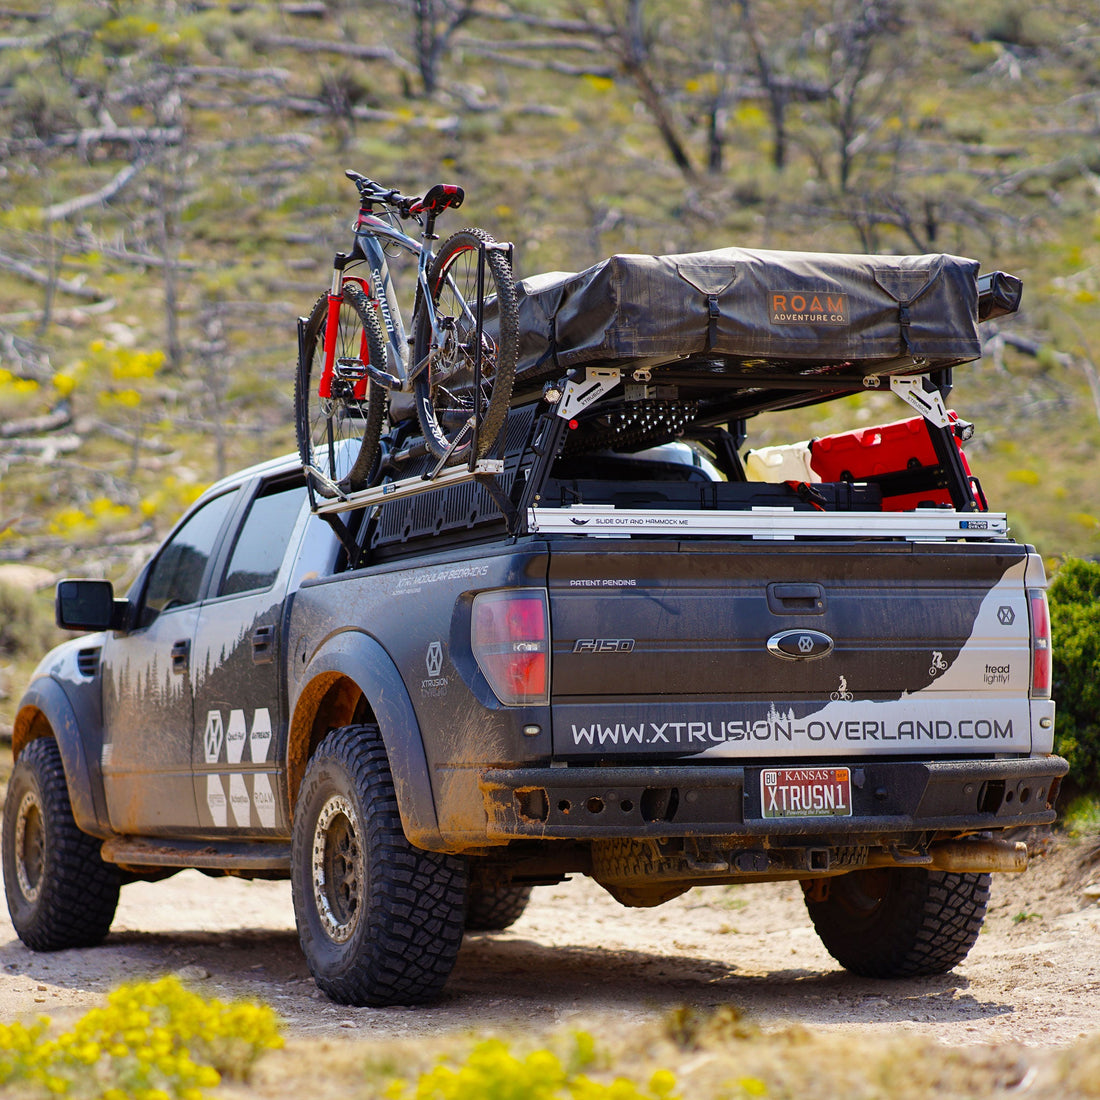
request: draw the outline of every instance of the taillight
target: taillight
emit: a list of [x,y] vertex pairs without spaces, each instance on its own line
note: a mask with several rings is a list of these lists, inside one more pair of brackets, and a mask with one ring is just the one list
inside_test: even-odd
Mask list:
[[500,702],[509,706],[544,704],[549,702],[549,617],[545,591],[538,589],[515,589],[481,593],[474,597],[472,612],[472,648],[477,663]]
[[1040,589],[1029,589],[1031,624],[1032,673],[1031,682],[1031,694],[1033,698],[1050,698],[1052,687],[1052,658],[1050,620],[1046,593]]

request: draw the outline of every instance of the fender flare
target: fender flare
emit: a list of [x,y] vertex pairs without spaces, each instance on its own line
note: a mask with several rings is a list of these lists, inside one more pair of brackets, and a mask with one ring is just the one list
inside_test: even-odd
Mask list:
[[47,723],[60,750],[74,821],[81,831],[102,839],[111,836],[99,760],[93,765],[85,742],[93,731],[82,729],[73,703],[60,683],[53,678],[43,677],[32,682],[21,700],[13,728],[13,750],[16,756],[31,741],[50,734],[40,728]]
[[295,695],[291,704],[290,744],[301,743],[303,723],[311,723],[316,699],[307,702],[310,685],[335,676],[345,677],[359,687],[372,711],[385,747],[397,798],[402,827],[409,841],[418,847],[439,851],[447,850],[439,826],[430,772],[417,717],[402,677],[391,657],[375,638],[361,631],[348,629],[328,638],[313,655],[297,683]]

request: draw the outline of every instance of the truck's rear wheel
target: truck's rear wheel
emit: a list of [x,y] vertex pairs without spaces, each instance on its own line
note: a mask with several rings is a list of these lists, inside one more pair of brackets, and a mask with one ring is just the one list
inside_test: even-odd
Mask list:
[[60,752],[53,738],[40,738],[29,743],[21,753],[12,773],[3,810],[2,862],[6,898],[13,926],[23,943],[36,952],[97,945],[108,933],[119,901],[120,877],[118,869],[100,859],[100,841],[80,831],[73,818]]
[[364,725],[333,730],[318,748],[307,769],[296,808],[292,846],[292,892],[299,937],[312,974],[321,990],[340,1003],[376,1006],[423,1003],[438,996],[454,965],[462,938],[467,871],[464,859],[417,849],[404,836],[386,754],[377,727]]
[[470,885],[466,909],[465,926],[468,931],[503,931],[513,924],[523,915],[534,887],[521,885],[487,886],[475,882]]
[[804,883],[808,913],[826,949],[846,969],[861,976],[877,978],[905,978],[947,973],[965,958],[979,934],[989,900],[990,874],[954,873],[916,868],[876,868],[852,872],[835,878]]

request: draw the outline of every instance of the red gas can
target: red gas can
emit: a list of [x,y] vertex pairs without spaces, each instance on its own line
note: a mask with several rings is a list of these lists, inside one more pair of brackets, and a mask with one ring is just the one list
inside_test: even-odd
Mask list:
[[[811,440],[810,466],[825,482],[845,480],[877,482],[882,487],[882,510],[905,511],[924,505],[952,505],[946,474],[939,463],[923,417],[914,418]],[[953,434],[965,472],[970,478],[970,470],[958,436]],[[971,479],[971,490],[981,508],[982,504]],[[954,412],[948,412],[953,425],[959,420]]]

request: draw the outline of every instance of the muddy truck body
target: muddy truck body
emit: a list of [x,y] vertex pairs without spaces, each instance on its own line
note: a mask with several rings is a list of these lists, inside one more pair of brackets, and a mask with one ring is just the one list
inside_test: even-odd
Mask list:
[[[963,960],[982,924],[992,872],[1022,872],[1028,860],[1020,829],[1051,824],[1064,761],[1053,754],[1050,634],[1041,557],[1011,537],[1005,516],[990,509],[961,447],[971,428],[945,407],[953,368],[976,354],[974,343],[919,345],[920,317],[894,304],[891,356],[777,359],[723,351],[721,341],[662,363],[631,346],[570,363],[561,286],[553,354],[534,344],[495,456],[463,467],[440,467],[404,422],[390,432],[376,485],[339,499],[316,497],[295,458],[259,465],[214,485],[183,518],[123,598],[102,580],[60,583],[58,622],[86,632],[45,657],[19,707],[13,740],[17,764],[5,809],[3,857],[7,899],[19,936],[40,951],[96,942],[108,934],[120,883],[194,867],[215,874],[291,879],[300,938],[316,982],[335,1000],[363,1004],[419,1003],[440,993],[467,930],[502,930],[520,917],[534,887],[588,874],[626,906],[660,905],[694,886],[797,879],[825,947],[852,972],[893,978],[945,972]],[[876,389],[897,403],[900,419],[812,440],[745,449],[750,430],[777,413]],[[969,323],[1014,308],[1018,283],[969,268],[947,299]],[[688,266],[706,329],[720,294],[711,262]],[[830,316],[854,318],[859,302],[836,291]],[[787,314],[806,293],[784,282]]]

